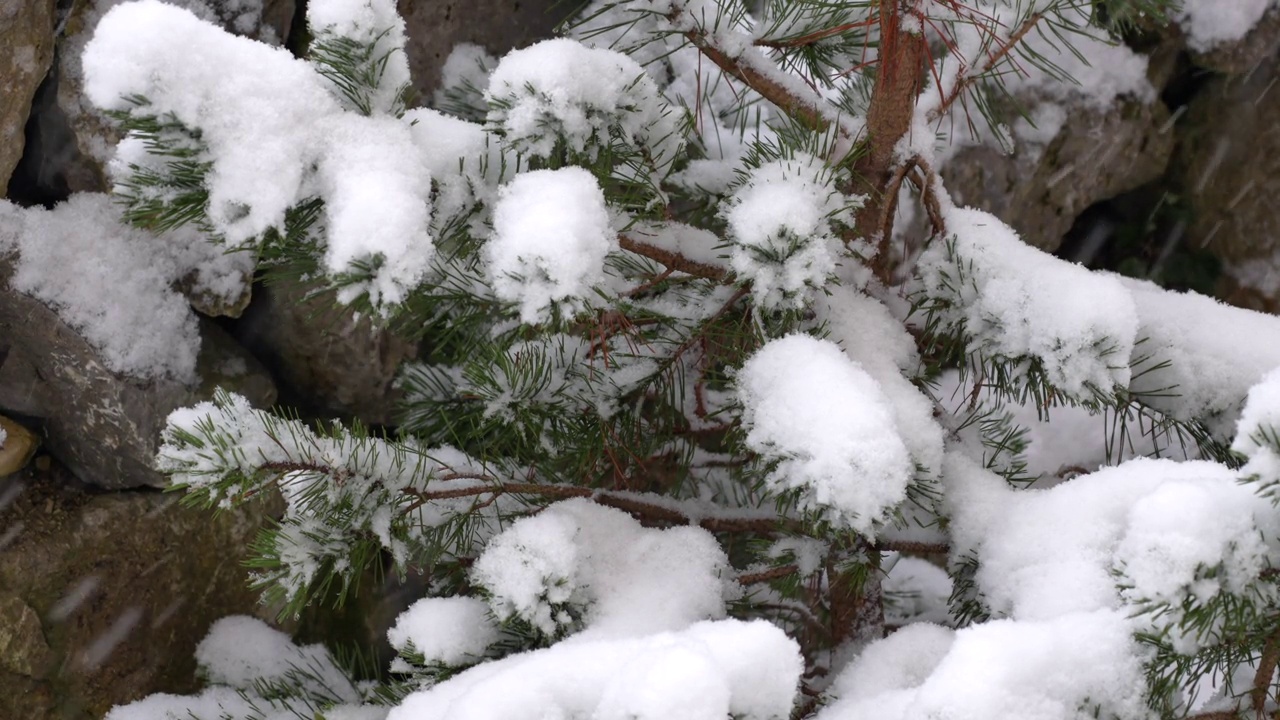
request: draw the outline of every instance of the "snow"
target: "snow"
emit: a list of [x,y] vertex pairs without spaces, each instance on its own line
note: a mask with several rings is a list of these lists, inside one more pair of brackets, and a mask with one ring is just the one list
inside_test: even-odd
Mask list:
[[1143,668],[1123,617],[1111,612],[1075,613],[1052,620],[1032,622],[993,621],[951,633],[941,628],[912,626],[873,644],[836,680],[835,687],[844,691],[839,700],[818,713],[816,720],[907,720],[911,718],[1018,718],[1022,720],[1081,720],[1094,717],[1093,708],[1100,708],[1099,717],[1149,718],[1144,701]]
[[107,195],[76,194],[52,210],[22,209],[0,200],[0,254],[16,253],[11,288],[43,301],[99,352],[105,365],[113,371],[142,379],[165,378],[194,382],[200,341],[197,319],[184,297],[172,287],[181,281],[191,281],[191,291],[231,303],[245,291],[251,279],[254,259],[249,253],[224,253],[225,249],[191,227],[157,235],[122,224],[118,210]]
[[1275,4],[1274,0],[1233,0],[1229,3],[1218,0],[1182,0],[1181,7],[1172,11],[1172,16],[1186,34],[1189,44],[1194,50],[1205,52],[1223,44],[1242,39]]
[[885,618],[887,625],[905,625],[909,623],[925,623],[946,624],[950,623],[949,602],[952,591],[952,582],[945,570],[925,560],[915,557],[897,557],[883,559],[884,565],[890,569],[881,585],[886,597]]
[[499,639],[499,631],[490,618],[488,605],[481,599],[461,597],[429,597],[420,599],[399,615],[394,626],[388,632],[388,640],[397,651],[403,652],[410,647],[424,658],[428,664],[437,662],[446,665],[461,665],[481,658],[488,647]]
[[1280,367],[1276,368],[1250,390],[1237,427],[1232,450],[1249,459],[1242,471],[1246,476],[1256,476],[1267,482],[1280,482]]
[[1094,392],[1129,386],[1130,373],[1127,361],[1133,351],[1139,321],[1134,299],[1119,280],[1059,259],[1024,244],[1013,230],[992,215],[976,210],[949,208],[944,211],[947,230],[953,236],[950,241],[933,243],[920,257],[918,268],[924,291],[931,300],[940,301],[939,314],[945,326],[963,330],[970,339],[968,352],[1009,359],[1028,357],[1040,362],[1049,382],[1072,397],[1089,398]]
[[1138,337],[1147,340],[1134,348],[1132,392],[1148,404],[1182,420],[1207,419],[1209,428],[1219,439],[1230,440],[1239,411],[1249,389],[1280,364],[1280,317],[1228,306],[1216,300],[1190,292],[1182,293],[1164,290],[1149,282],[1124,278],[1136,306],[1140,323]]
[[585,628],[579,635],[594,638],[634,637],[685,628],[696,621],[724,617],[726,600],[737,589],[730,577],[728,561],[714,537],[697,527],[680,527],[663,530],[646,529],[625,513],[578,498],[555,504],[533,517],[522,519],[491,540],[472,568],[472,583],[486,591],[494,615],[500,619],[518,616],[551,637],[573,629],[579,620]]
[[766,308],[803,307],[809,290],[822,288],[833,273],[839,246],[832,223],[853,224],[852,205],[835,188],[822,162],[811,156],[803,155],[792,159],[772,161],[750,171],[744,180],[725,201],[721,209],[732,242],[731,265],[740,278],[751,281],[755,302]]
[[[259,720],[292,720],[313,714],[318,702],[325,704],[324,716],[333,720],[384,720],[387,708],[364,704],[364,694],[335,663],[328,651],[320,644],[298,646],[286,635],[258,619],[245,616],[229,616],[215,622],[196,650],[199,673],[211,686],[195,696],[180,696],[158,693],[135,702],[113,708],[105,716],[106,720],[189,720],[193,718],[255,718]],[[262,697],[258,694],[263,681],[292,690],[287,696]]]
[[[834,680],[830,693],[837,698],[871,698],[885,693],[917,687],[930,676],[951,648],[955,637],[954,630],[926,622],[920,622],[899,629],[882,641],[871,644],[852,661]],[[842,713],[834,712],[830,714],[839,718]]]
[[[270,578],[290,598],[306,589],[323,563],[346,561],[353,538],[347,528],[357,528],[380,540],[395,562],[406,563],[409,549],[435,530],[465,514],[475,521],[475,539],[484,541],[498,512],[509,512],[511,503],[501,497],[478,512],[471,497],[443,499],[419,506],[410,516],[397,515],[394,527],[389,509],[402,500],[404,489],[458,490],[484,486],[485,466],[449,446],[427,449],[411,441],[398,442],[368,437],[357,454],[345,439],[322,436],[299,420],[279,419],[252,408],[244,397],[219,391],[214,401],[176,410],[168,416],[156,460],[156,468],[170,476],[170,482],[204,494],[209,501],[225,508],[231,505],[229,497],[262,492],[265,484],[278,489],[286,503],[284,522],[274,549],[282,563]],[[278,478],[258,471],[264,464],[311,462],[320,470],[298,470]],[[333,528],[322,514],[325,507],[343,507],[347,526]],[[233,481],[221,487],[219,481],[227,478]]]
[[817,715],[820,720],[934,717],[1013,717],[1052,720],[1089,717],[1095,708],[1103,715],[1145,718],[1143,656],[1132,635],[1140,629],[1167,637],[1182,651],[1193,650],[1206,638],[1179,624],[1186,607],[1207,605],[1225,593],[1254,592],[1269,550],[1261,538],[1276,536],[1271,508],[1223,466],[1211,463],[1140,459],[1077,478],[1044,491],[1015,491],[997,476],[960,455],[951,452],[944,475],[954,543],[953,557],[976,554],[978,594],[996,618],[952,633],[932,625],[911,625],[867,647],[832,684],[837,700]]
[[358,703],[362,697],[346,676],[335,664],[328,651],[320,644],[298,646],[285,634],[256,618],[245,616],[229,616],[216,621],[196,649],[195,655],[203,676],[211,683],[247,690],[253,689],[256,681],[282,681],[296,674],[313,695],[336,694],[336,699]]
[[[407,129],[385,114],[365,117],[346,112],[325,78],[286,50],[234,36],[184,10],[153,0],[141,0],[115,7],[102,19],[84,53],[85,93],[96,106],[109,110],[131,110],[127,97],[146,97],[148,113],[168,114],[200,132],[210,160],[208,215],[215,228],[235,245],[282,226],[286,210],[321,192],[327,201],[327,268],[332,274],[351,273],[356,259],[377,263],[371,279],[343,287],[344,301],[366,291],[376,305],[399,303],[425,271],[434,251],[428,232],[430,181]],[[373,228],[372,218],[384,218],[386,227]]]
[[481,47],[472,43],[463,42],[455,45],[441,69],[440,85],[433,95],[433,103],[436,108],[457,114],[469,119],[486,117],[488,109],[484,94],[489,82],[489,75],[498,64],[498,60]]
[[815,301],[816,319],[823,324],[831,341],[835,342],[874,379],[888,399],[896,427],[915,464],[928,474],[937,475],[941,469],[943,453],[943,429],[934,416],[934,403],[910,380],[921,371],[922,366],[914,339],[884,304],[845,285],[831,287]]
[[730,270],[725,244],[720,238],[710,231],[680,222],[649,223],[638,222],[626,231],[627,235],[642,243],[677,254],[689,260],[715,268]]
[[373,45],[369,56],[382,67],[378,85],[368,98],[370,108],[376,112],[393,113],[398,112],[404,90],[410,83],[410,73],[406,50],[405,22],[398,13],[395,0],[309,0],[306,9],[308,29],[313,35],[313,42],[321,42],[336,37],[362,44]]
[[557,170],[539,170],[519,174],[501,189],[494,209],[493,234],[483,250],[493,290],[500,299],[519,304],[521,322],[536,324],[549,321],[552,303],[569,302],[571,309],[588,296],[592,285],[604,280],[604,258],[617,244],[602,190],[594,176],[582,168],[568,167]]
[[380,116],[366,118],[350,114],[333,117],[327,132],[328,151],[319,159],[317,181],[326,200],[325,211],[327,231],[326,266],[336,271],[355,267],[359,261],[380,255],[384,259],[370,286],[360,285],[340,290],[339,301],[348,302],[360,291],[368,290],[375,301],[398,302],[424,277],[433,251],[427,228],[430,221],[431,177],[421,155],[413,151],[415,145],[408,126],[395,118]]
[[[940,61],[918,103],[911,144],[940,169],[968,145],[984,145],[1008,152],[1017,140],[1016,154],[1034,161],[1062,129],[1072,113],[1109,114],[1122,97],[1149,105],[1158,95],[1148,79],[1148,57],[1108,38],[1105,31],[1090,24],[1091,6],[1087,3],[1072,4],[1035,2],[984,2],[956,4],[931,2],[925,6],[930,19],[928,35],[938,44],[945,43],[949,51]],[[947,113],[939,113],[944,97],[951,97],[958,82],[972,82],[1010,38],[1036,10],[1046,14],[995,67],[991,75],[998,77],[999,94],[1009,93],[1027,115],[1011,112],[1006,124],[992,125],[976,118],[972,103],[956,100]],[[944,40],[937,31],[942,26],[951,36]],[[942,137],[937,143],[933,130]]]
[[[1241,596],[1270,564],[1271,551],[1258,529],[1275,538],[1276,522],[1267,520],[1272,511],[1247,485],[1199,482],[1166,482],[1135,503],[1128,512],[1126,535],[1116,548],[1113,562],[1127,586],[1120,593],[1127,602],[1139,607],[1152,605],[1151,623],[1169,622],[1158,617],[1164,606],[1177,608],[1185,603],[1206,602],[1225,593]],[[1216,640],[1209,631],[1177,627],[1171,632],[1175,648],[1190,655],[1202,641]]]
[[792,335],[768,343],[747,360],[736,378],[749,447],[777,465],[767,479],[773,492],[799,490],[801,507],[820,512],[830,521],[873,536],[875,524],[904,499],[915,470],[909,453],[897,429],[890,403],[877,382],[834,343],[802,335]]
[[789,717],[802,667],[797,645],[778,628],[764,621],[723,620],[697,623],[679,631],[622,639],[585,638],[558,643],[550,648],[522,653],[480,665],[433,687],[412,694],[388,715],[388,720],[542,720],[546,718],[590,717],[599,720],[722,720],[728,716],[750,720],[780,720]]
[[431,109],[419,108],[407,111],[403,117],[434,185],[432,231],[438,235],[462,219],[466,220],[466,227],[475,237],[485,237],[489,234],[490,206],[504,171],[504,163],[498,139],[487,132],[482,125],[453,117]]
[[595,157],[600,148],[611,145],[611,128],[618,128],[623,141],[636,148],[648,151],[655,169],[662,170],[673,160],[680,145],[676,113],[666,106],[654,82],[632,58],[618,52],[601,48],[591,48],[570,39],[552,39],[506,54],[490,76],[486,99],[489,105],[488,124],[503,136],[506,143],[519,152],[533,157],[550,158],[557,143],[562,141],[573,151]]
[[1277,538],[1277,522],[1268,503],[1237,481],[1237,473],[1222,465],[1201,461],[1179,462],[1141,458],[1076,478],[1044,491],[1013,491],[998,477],[955,456],[949,456],[947,502],[951,512],[955,554],[974,551],[981,562],[976,577],[985,604],[998,616],[1038,621],[1104,609],[1134,617],[1135,628],[1167,633],[1177,648],[1193,651],[1213,628],[1184,627],[1178,624],[1186,608],[1210,603],[1225,593],[1238,594],[1259,577],[1270,551],[1262,537]]

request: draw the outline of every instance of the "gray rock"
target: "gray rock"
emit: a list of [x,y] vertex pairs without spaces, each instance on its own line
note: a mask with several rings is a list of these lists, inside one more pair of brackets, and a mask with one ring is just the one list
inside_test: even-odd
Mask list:
[[102,364],[91,346],[42,302],[6,288],[13,269],[9,260],[0,259],[0,408],[39,421],[45,433],[45,448],[86,482],[109,490],[143,486],[164,487],[165,479],[151,466],[166,418],[173,410],[211,397],[215,388],[221,386],[241,394],[261,408],[274,403],[276,395],[274,384],[261,365],[212,322],[201,319],[201,351],[198,359],[199,387],[170,380],[137,381],[117,375]]
[[55,463],[42,472],[34,467],[0,483],[0,495],[11,499],[0,511],[0,717],[28,720],[99,718],[111,707],[156,692],[189,692],[196,689],[194,649],[214,620],[229,614],[254,612],[258,595],[248,588],[248,573],[242,564],[247,546],[266,521],[265,508],[257,506],[216,513],[181,506],[178,496],[152,492],[94,493],[78,487],[67,471]]
[[960,152],[941,172],[955,202],[992,212],[1014,228],[1031,245],[1050,252],[1055,251],[1079,214],[1094,203],[1120,195],[1160,177],[1168,164],[1175,143],[1168,111],[1162,103],[1147,104],[1134,101],[1120,101],[1107,113],[1078,108],[1069,112],[1067,121],[1053,140],[1037,152],[1020,151],[1007,155],[987,146],[971,147]]
[[48,72],[54,54],[55,0],[7,0],[0,4],[0,57],[0,129],[0,194],[7,186],[10,178],[22,155],[25,143],[25,129],[35,92]]
[[1223,44],[1207,52],[1192,52],[1192,61],[1201,67],[1225,74],[1234,75],[1248,73],[1273,56],[1280,47],[1280,9],[1272,7],[1245,37],[1237,41]]
[[357,319],[353,311],[338,304],[331,292],[325,292],[322,286],[292,283],[279,283],[256,287],[250,305],[235,327],[236,339],[267,364],[280,384],[284,402],[313,415],[359,419],[368,424],[392,424],[399,395],[393,384],[402,363],[416,355],[416,346],[365,317]]
[[1186,242],[1193,247],[1207,247],[1223,262],[1225,279],[1221,294],[1247,307],[1274,311],[1280,309],[1280,220],[1273,200],[1280,191],[1280,129],[1272,120],[1280,109],[1280,92],[1273,87],[1280,75],[1280,59],[1272,58],[1249,74],[1212,79],[1192,101],[1181,124],[1175,174],[1193,218],[1186,230]]
[[434,0],[430,2],[415,0],[399,0],[397,8],[406,21],[408,40],[407,52],[415,91],[421,104],[439,86],[441,69],[455,45],[464,42],[474,43],[499,56],[514,48],[519,48],[550,37],[558,23],[573,14],[586,0]]

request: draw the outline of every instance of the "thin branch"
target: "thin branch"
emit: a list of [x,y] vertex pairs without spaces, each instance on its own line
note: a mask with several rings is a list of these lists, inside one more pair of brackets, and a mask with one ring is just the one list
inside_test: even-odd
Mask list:
[[934,236],[944,236],[947,230],[939,192],[941,186],[938,182],[936,172],[926,160],[917,157],[914,162],[916,171],[924,176],[918,178],[915,173],[908,174],[908,178],[916,187],[920,195],[930,221]]
[[1035,12],[1028,17],[1003,43],[997,51],[989,53],[986,61],[973,73],[962,63],[958,71],[956,81],[951,90],[943,96],[938,106],[928,113],[928,119],[932,122],[941,118],[964,93],[1009,54],[1046,14],[1043,12]]
[[[748,86],[800,124],[816,133],[826,132],[832,123],[823,113],[824,107],[815,100],[798,95],[774,78],[717,47],[705,33],[697,30],[691,30],[684,33],[685,37],[706,57],[728,74]],[[678,15],[671,18],[674,23]]]
[[1255,713],[1256,720],[1263,720],[1266,705],[1277,666],[1280,662],[1280,627],[1267,637],[1259,662],[1250,694],[1251,705]]
[[752,518],[725,516],[704,517],[699,514],[690,514],[657,502],[651,502],[635,493],[620,493],[573,485],[527,483],[506,483],[493,478],[477,478],[487,480],[486,484],[432,491],[405,488],[400,492],[415,499],[400,512],[409,513],[431,501],[486,495],[514,494],[558,498],[588,498],[601,505],[616,508],[645,521],[678,525],[696,525],[711,532],[770,534],[790,526],[790,521],[776,518]]
[[869,17],[863,20],[847,23],[816,31],[800,36],[788,39],[778,40],[758,39],[753,42],[754,46],[776,49],[784,49],[802,47],[814,44],[828,38],[840,35],[855,29],[869,27],[877,22],[876,18]]
[[790,564],[754,573],[747,573],[741,574],[736,577],[736,581],[741,585],[746,585],[762,583],[791,576],[799,572],[798,566]]
[[884,191],[885,195],[885,200],[881,209],[881,214],[877,227],[881,237],[888,239],[892,237],[894,216],[897,209],[899,196],[902,184],[910,172],[915,168],[920,160],[919,156],[913,156],[895,170],[889,179]]
[[619,235],[619,246],[623,249],[653,260],[672,270],[719,282],[724,282],[731,276],[726,270],[712,265],[692,260],[680,254],[636,239],[627,235]]
[[945,543],[932,543],[916,541],[880,541],[873,546],[875,550],[881,552],[901,552],[923,554],[949,554],[950,546]]

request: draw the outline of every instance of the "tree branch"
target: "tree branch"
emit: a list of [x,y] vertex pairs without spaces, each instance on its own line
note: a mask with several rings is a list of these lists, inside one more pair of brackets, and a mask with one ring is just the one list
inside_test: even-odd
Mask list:
[[[813,99],[802,97],[774,78],[717,47],[705,33],[697,29],[684,31],[685,37],[705,56],[726,73],[748,86],[800,124],[813,132],[822,133],[830,128],[831,122],[823,113],[824,107]],[[681,11],[677,10],[668,20],[678,26],[679,15]]]
[[1280,628],[1276,628],[1266,639],[1250,694],[1251,705],[1257,720],[1263,720],[1266,705],[1277,666],[1280,662]]
[[754,573],[747,573],[741,574],[736,577],[737,582],[742,585],[748,585],[766,582],[790,576],[799,572],[799,568],[795,565],[790,564]]
[[725,282],[731,274],[722,268],[692,260],[680,254],[636,239],[621,233],[618,237],[620,247],[630,252],[652,259],[670,269],[691,275],[720,282]]
[[949,92],[944,95],[938,106],[927,114],[930,122],[940,119],[963,94],[1010,53],[1013,49],[1034,27],[1045,16],[1044,12],[1035,12],[1028,17],[1007,39],[995,52],[988,53],[987,59],[974,73],[962,64],[958,72],[956,81]]
[[881,552],[899,552],[923,554],[949,554],[950,546],[945,543],[931,543],[915,541],[880,541],[873,546],[875,550]]
[[757,46],[775,49],[783,49],[801,47],[811,45],[831,37],[837,36],[855,29],[868,27],[875,23],[874,16],[863,20],[847,23],[816,31],[800,36],[788,39],[779,40],[757,39],[752,43]]

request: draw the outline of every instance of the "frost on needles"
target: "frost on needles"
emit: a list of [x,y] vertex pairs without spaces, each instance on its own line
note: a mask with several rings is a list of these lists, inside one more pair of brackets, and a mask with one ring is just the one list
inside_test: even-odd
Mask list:
[[[1180,22],[1196,43],[1213,43],[1253,17],[1152,0],[996,0],[744,4],[731,0],[593,0],[561,37],[496,58],[464,45],[450,58],[435,107],[410,107],[404,28],[391,0],[312,0],[307,57],[232,36],[169,4],[140,0],[110,10],[84,54],[88,95],[127,131],[113,166],[114,192],[131,224],[241,250],[262,272],[327,280],[343,302],[424,341],[422,356],[400,375],[406,399],[394,433],[265,412],[228,393],[170,416],[158,462],[193,504],[226,508],[278,495],[286,510],[251,548],[255,584],[287,614],[346,595],[369,569],[424,573],[427,590],[389,630],[396,661],[361,680],[324,648],[297,645],[259,622],[237,617],[216,624],[197,655],[210,687],[194,697],[155,696],[111,711],[112,720],[317,717],[370,720],[569,718],[635,720],[1162,717],[1274,709],[1280,629],[1276,616],[1280,431],[1280,319],[1077,267],[1028,247],[998,218],[953,204],[937,172],[963,144],[1008,141],[1007,118],[965,116],[1005,90],[1049,99],[1019,137],[1033,143],[1077,104],[1153,98],[1144,60],[1111,36],[1141,15]],[[111,335],[64,290],[27,269],[23,286],[76,316],[110,356]],[[183,367],[182,358],[116,360],[122,368]],[[31,234],[8,232],[0,250],[30,254]],[[160,293],[176,270],[146,275]]]

